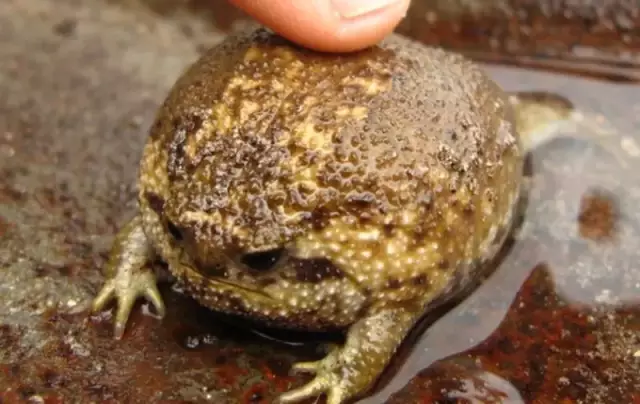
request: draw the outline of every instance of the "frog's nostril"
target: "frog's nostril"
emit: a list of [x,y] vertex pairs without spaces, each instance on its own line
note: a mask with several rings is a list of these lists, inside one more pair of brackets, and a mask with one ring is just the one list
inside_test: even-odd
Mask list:
[[280,262],[282,257],[284,256],[285,250],[284,248],[279,248],[266,251],[254,253],[246,254],[241,257],[241,262],[243,264],[251,269],[259,271],[265,271],[269,270],[273,268]]

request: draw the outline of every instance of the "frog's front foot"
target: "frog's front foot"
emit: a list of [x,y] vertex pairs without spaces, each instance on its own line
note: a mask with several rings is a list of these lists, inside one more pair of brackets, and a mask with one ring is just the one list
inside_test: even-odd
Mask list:
[[366,392],[379,377],[397,348],[411,328],[418,316],[415,312],[398,309],[388,309],[378,311],[364,318],[352,325],[348,333],[346,342],[343,347],[332,347],[329,354],[319,361],[298,363],[293,366],[294,371],[315,372],[315,378],[307,384],[297,389],[287,392],[279,397],[279,403],[284,404],[296,403],[305,399],[326,393],[327,397],[327,404],[342,404],[349,400]]
[[117,310],[114,322],[114,337],[119,340],[124,332],[129,316],[136,300],[140,297],[144,296],[152,303],[159,316],[163,317],[165,313],[164,303],[157,287],[154,273],[148,268],[143,268],[126,275],[119,273],[113,278],[107,281],[93,302],[93,312],[100,311],[114,298],[117,300]]
[[159,316],[163,317],[165,313],[164,303],[158,289],[155,276],[149,264],[151,254],[147,239],[142,229],[139,217],[136,217],[121,230],[114,243],[106,269],[106,273],[109,278],[94,300],[92,307],[94,312],[102,310],[114,297],[117,301],[117,310],[114,322],[114,335],[116,339],[120,339],[125,331],[126,324],[136,300],[140,297],[144,296],[152,303]]

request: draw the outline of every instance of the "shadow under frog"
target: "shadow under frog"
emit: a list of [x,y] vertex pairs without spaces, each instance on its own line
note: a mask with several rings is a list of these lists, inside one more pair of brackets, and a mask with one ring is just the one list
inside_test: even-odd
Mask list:
[[477,65],[459,55],[392,35],[377,47],[351,54],[325,55],[302,49],[262,29],[230,37],[207,53],[180,77],[159,111],[143,153],[139,177],[139,212],[117,235],[105,271],[107,281],[94,302],[94,310],[102,310],[112,298],[118,301],[114,336],[121,338],[135,299],[145,296],[162,316],[165,310],[151,266],[155,259],[163,261],[187,293],[205,307],[282,328],[309,331],[346,331],[345,344],[332,349],[323,360],[294,364],[295,369],[317,374],[308,384],[280,396],[281,403],[291,403],[326,393],[328,404],[340,404],[366,393],[379,377],[398,348],[418,320],[438,306],[453,301],[476,282],[503,245],[513,225],[523,186],[523,163],[527,150],[558,132],[559,124],[573,120],[572,105],[558,97],[535,93],[506,95]]

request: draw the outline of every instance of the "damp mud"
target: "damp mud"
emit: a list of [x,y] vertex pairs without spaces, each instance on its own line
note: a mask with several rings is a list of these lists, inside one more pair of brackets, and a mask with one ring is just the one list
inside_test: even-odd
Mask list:
[[[194,61],[203,49],[221,40],[226,33],[247,24],[246,17],[220,1],[118,0],[5,0],[0,3],[0,403],[271,403],[280,393],[303,384],[309,376],[289,374],[291,363],[322,358],[321,344],[331,337],[266,330],[205,310],[170,284],[161,289],[168,315],[160,322],[146,302],[137,303],[123,340],[113,340],[111,311],[90,316],[88,308],[103,280],[101,272],[116,230],[135,213],[135,182],[141,150],[157,108],[183,69]],[[640,4],[621,1],[597,2],[595,17],[580,13],[589,2],[499,1],[502,7],[476,12],[485,2],[477,1],[429,2],[415,0],[411,13],[399,29],[417,38],[477,56],[494,79],[511,91],[548,91],[565,97],[592,117],[596,128],[554,140],[533,151],[528,162],[528,199],[522,222],[497,270],[464,301],[426,323],[405,344],[374,392],[360,403],[640,403],[640,191],[640,117],[639,50]],[[530,31],[538,40],[516,35],[510,11],[524,9],[532,22],[549,21],[547,33],[555,45],[541,41],[542,29]],[[483,31],[455,30],[462,20],[482,27],[492,22],[493,43],[486,42]],[[564,35],[599,20],[604,28],[585,30],[580,42]],[[562,13],[557,7],[575,7],[573,14]],[[599,52],[583,52],[588,45]]]

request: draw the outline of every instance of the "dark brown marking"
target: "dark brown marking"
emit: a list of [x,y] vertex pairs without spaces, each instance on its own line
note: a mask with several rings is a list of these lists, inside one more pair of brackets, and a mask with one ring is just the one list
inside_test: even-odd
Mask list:
[[411,233],[411,246],[412,252],[419,245],[421,245],[423,241],[427,236],[428,232],[427,226],[428,225],[423,222],[422,224],[414,228],[412,232]]
[[278,282],[275,276],[271,275],[268,276],[260,276],[256,277],[256,283],[259,287],[264,288],[274,284]]
[[411,282],[413,285],[420,286],[426,285],[428,280],[426,275],[425,274],[421,274],[411,278]]
[[[197,271],[204,276],[205,279],[214,277],[219,278],[229,278],[229,272],[227,266],[220,264],[214,264],[202,265],[200,263],[197,267]],[[234,281],[242,282],[242,273],[238,273],[238,278]]]
[[145,197],[151,209],[159,215],[163,215],[165,200],[158,194],[153,192],[147,191],[145,193]]
[[329,260],[322,258],[305,259],[291,258],[288,266],[293,271],[295,279],[299,282],[308,283],[318,283],[324,280],[331,279],[340,279],[344,278],[344,273]]
[[401,286],[401,282],[397,279],[392,279],[394,278],[390,279],[387,282],[386,288],[389,289],[399,289]]
[[395,226],[392,224],[385,224],[383,227],[383,232],[386,237],[392,237],[394,234],[395,230]]
[[63,37],[68,37],[72,36],[75,32],[77,27],[77,21],[73,19],[65,19],[54,25],[53,29],[55,33]]
[[311,214],[310,219],[312,227],[315,231],[321,230],[327,226],[330,216],[330,214],[328,210],[324,208],[319,208],[312,211]]
[[376,196],[370,192],[358,192],[356,193],[352,193],[347,196],[347,202],[352,203],[357,205],[368,206],[376,202],[377,200]]
[[469,219],[473,219],[474,218],[474,214],[476,210],[475,205],[471,204],[468,204],[463,207],[462,212],[465,216],[465,217]]

